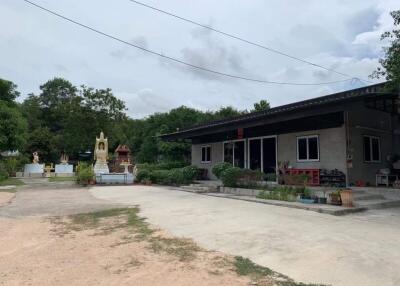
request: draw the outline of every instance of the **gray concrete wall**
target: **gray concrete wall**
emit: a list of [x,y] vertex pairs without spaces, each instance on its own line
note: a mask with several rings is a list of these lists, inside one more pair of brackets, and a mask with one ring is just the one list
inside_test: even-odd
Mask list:
[[[392,134],[392,122],[393,118],[390,114],[383,112],[366,108],[361,106],[355,106],[349,110],[348,122],[349,130],[349,153],[353,159],[353,166],[348,169],[349,179],[349,183],[355,183],[358,179],[375,186],[375,174],[379,169],[388,167],[387,158],[390,155],[396,152],[394,146],[395,139]],[[381,162],[378,163],[364,162],[364,155],[363,136],[366,135],[375,136],[380,138],[381,152]]]
[[[295,168],[309,168],[328,169],[330,170],[337,169],[347,174],[346,161],[346,135],[344,127],[340,127],[338,128],[333,128],[318,130],[285,134],[278,135],[278,161],[289,161],[289,165]],[[320,160],[313,162],[297,162],[297,137],[302,136],[306,136],[308,135],[319,135],[319,140]]]
[[[192,165],[196,166],[200,168],[204,168],[208,170],[208,175],[210,179],[216,179],[216,178],[212,173],[212,168],[215,164],[223,161],[223,143],[221,142],[215,142],[217,143],[201,144],[196,144],[192,145]],[[209,163],[202,163],[201,160],[201,146],[211,145],[211,162]]]

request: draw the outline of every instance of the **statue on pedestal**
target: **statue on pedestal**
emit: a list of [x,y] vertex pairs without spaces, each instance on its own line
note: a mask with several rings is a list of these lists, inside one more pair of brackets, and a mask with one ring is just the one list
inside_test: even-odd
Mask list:
[[63,165],[67,165],[69,160],[69,159],[68,155],[64,154],[62,154],[60,159],[60,163]]
[[39,159],[38,152],[33,152],[32,156],[33,154],[33,159],[32,163],[34,164],[38,164],[39,163]]
[[104,138],[104,134],[102,131],[99,138],[96,137],[96,141],[94,153],[94,158],[96,161],[94,166],[94,170],[95,174],[108,173],[109,173],[109,169],[107,164],[108,154],[108,139]]

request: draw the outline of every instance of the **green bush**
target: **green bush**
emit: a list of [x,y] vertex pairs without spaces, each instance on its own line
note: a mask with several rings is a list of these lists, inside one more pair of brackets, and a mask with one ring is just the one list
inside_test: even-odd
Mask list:
[[237,187],[238,181],[239,178],[242,171],[243,170],[237,167],[231,167],[224,170],[221,175],[221,179],[223,183],[224,186],[229,187]]
[[92,166],[90,164],[83,162],[79,162],[79,166],[77,169],[77,183],[81,185],[86,186],[94,179],[94,174]]
[[145,169],[139,169],[136,174],[135,181],[139,182],[143,182],[150,181],[150,176],[151,174],[149,170]]
[[9,176],[5,168],[3,163],[1,161],[0,163],[0,182],[5,180],[8,179]]
[[188,184],[197,178],[199,171],[198,167],[192,166],[187,166],[182,168],[176,168],[168,170],[159,170],[139,169],[136,178],[137,182],[144,182],[149,181],[153,183],[165,185],[177,185]]
[[232,164],[225,162],[222,162],[215,164],[212,169],[212,173],[219,179],[221,179],[222,175],[223,172],[228,169],[233,167]]
[[257,198],[273,200],[288,201],[296,201],[298,194],[308,195],[312,192],[308,189],[304,187],[279,186],[274,186],[276,187],[269,188],[266,190],[262,190],[257,196]]
[[16,156],[18,157],[9,157],[4,159],[3,162],[4,168],[10,177],[11,176],[15,176],[16,172],[20,170],[23,166],[25,164],[29,162],[29,159],[25,157],[21,156]]
[[169,170],[179,168],[185,167],[183,166],[187,165],[183,162],[177,161],[172,161],[168,162],[164,162],[156,164],[152,164],[148,163],[137,164],[137,169],[140,170],[146,170],[150,171],[161,170]]

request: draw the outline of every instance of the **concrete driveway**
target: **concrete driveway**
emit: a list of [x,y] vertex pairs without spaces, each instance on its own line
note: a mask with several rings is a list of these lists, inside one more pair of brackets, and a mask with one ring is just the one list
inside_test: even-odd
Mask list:
[[127,187],[94,187],[90,191],[96,198],[108,200],[112,203],[120,203],[128,205],[140,205],[143,215],[153,224],[169,231],[174,235],[192,238],[201,246],[235,255],[242,255],[302,282],[324,283],[334,285],[387,286],[400,284],[400,209],[375,211],[339,217],[307,211],[194,194],[161,187],[129,186]]

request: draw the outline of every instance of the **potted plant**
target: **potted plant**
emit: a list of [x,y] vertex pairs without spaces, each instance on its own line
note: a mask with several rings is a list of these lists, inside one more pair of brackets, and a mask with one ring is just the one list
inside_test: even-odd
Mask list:
[[341,197],[340,195],[340,191],[338,190],[336,191],[335,191],[329,194],[330,202],[330,204],[335,205],[342,205]]
[[318,197],[318,203],[321,204],[326,204],[327,202],[326,194],[326,190],[323,190],[323,195],[322,197]]
[[344,189],[340,191],[340,196],[342,203],[343,206],[348,207],[352,207],[353,205],[353,193],[351,189]]

